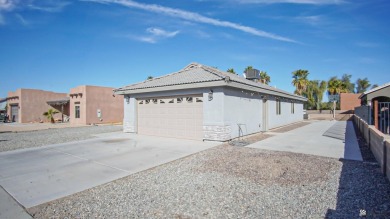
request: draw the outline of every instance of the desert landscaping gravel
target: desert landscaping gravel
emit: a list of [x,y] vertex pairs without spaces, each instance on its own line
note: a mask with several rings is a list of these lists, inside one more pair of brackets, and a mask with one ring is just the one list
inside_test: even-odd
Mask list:
[[[363,215],[367,218],[390,218],[390,183],[380,172],[379,167],[363,139],[359,135],[358,138],[364,161],[352,161],[294,153],[272,151],[243,147],[233,141],[154,168],[131,175],[78,193],[27,209],[34,218],[358,218]],[[76,128],[53,129],[38,131],[0,134],[0,151],[80,140],[92,138],[94,134],[123,130],[121,126],[93,126]],[[272,132],[268,134],[257,134],[234,140],[238,142],[251,143],[272,137]],[[280,129],[276,132],[284,132],[308,124],[304,122]]]
[[30,214],[36,218],[357,218],[365,213],[368,219],[373,217],[382,218],[390,217],[390,185],[386,178],[380,173],[378,164],[373,162],[348,161],[302,154],[272,151],[232,146],[228,144],[224,144],[179,160],[128,176],[112,182],[44,204],[27,209]]
[[101,125],[97,126],[75,127],[70,128],[50,129],[34,131],[18,132],[12,132],[0,133],[0,152],[8,151],[13,150],[25,148],[35,147],[53,144],[64,143],[68,142],[88,139],[94,137],[93,134],[97,134],[111,132],[119,131],[123,130],[121,125]]

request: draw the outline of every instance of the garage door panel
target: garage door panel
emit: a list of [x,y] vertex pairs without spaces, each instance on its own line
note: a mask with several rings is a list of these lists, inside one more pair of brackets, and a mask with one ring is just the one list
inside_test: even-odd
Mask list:
[[[141,134],[190,139],[194,139],[201,140],[203,137],[202,125],[203,127],[203,104],[201,95],[192,95],[194,96],[175,97],[153,98],[149,98],[149,104],[146,104],[146,99],[138,100],[138,133]],[[144,104],[140,104],[141,101]]]

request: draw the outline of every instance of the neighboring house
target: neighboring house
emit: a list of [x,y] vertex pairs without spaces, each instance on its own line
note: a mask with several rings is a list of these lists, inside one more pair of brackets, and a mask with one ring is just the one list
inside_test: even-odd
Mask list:
[[355,109],[355,114],[364,119],[368,124],[375,125],[376,128],[389,135],[389,129],[388,127],[390,122],[389,118],[390,98],[390,82],[383,85],[367,91],[360,95],[361,102],[362,106]]
[[89,124],[112,123],[118,123],[122,122],[123,118],[123,109],[124,101],[123,96],[113,96],[113,88],[108,87],[92,86],[84,85],[74,88],[70,89],[69,97],[70,99],[70,124]]
[[[43,122],[48,122],[50,121],[42,114],[52,107],[45,102],[55,99],[65,98],[68,95],[65,93],[57,93],[49,91],[40,90],[32,89],[19,89],[14,92],[9,92],[7,98],[8,106],[7,113],[11,122],[25,123],[45,121]],[[56,114],[54,119],[60,119],[62,115]]]
[[221,71],[217,69],[196,63],[192,63],[178,72],[116,89],[115,94],[124,95],[125,99],[123,124],[125,132],[134,132],[140,134],[200,140],[209,140],[224,141],[241,136],[263,131],[303,120],[303,103],[307,99],[275,88],[249,80],[234,74]]
[[61,113],[55,114],[55,121],[61,121],[68,122],[72,124],[80,124],[85,125],[89,124],[112,123],[122,122],[123,118],[123,96],[113,96],[113,88],[108,87],[88,86],[85,85],[70,89],[70,94],[62,93],[57,93],[48,91],[29,89],[19,89],[15,92],[9,92],[7,99],[8,103],[8,115],[10,115],[10,121],[22,123],[37,122],[50,122],[45,116],[41,115],[52,107]]
[[6,99],[3,103],[0,99],[0,113],[2,114],[6,113],[6,106],[7,104]]
[[340,110],[354,110],[356,106],[357,107],[361,105],[361,100],[359,99],[360,93],[357,94],[353,93],[341,93],[340,96]]

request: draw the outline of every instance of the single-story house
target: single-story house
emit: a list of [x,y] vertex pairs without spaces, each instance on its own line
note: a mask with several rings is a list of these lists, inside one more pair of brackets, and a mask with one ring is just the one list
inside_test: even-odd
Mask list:
[[359,97],[361,101],[361,107],[355,108],[355,114],[356,114],[363,119],[369,124],[371,124],[382,131],[382,129],[385,125],[387,127],[389,123],[390,93],[390,82],[387,83],[362,93]]
[[[48,91],[33,89],[18,89],[14,92],[8,92],[7,102],[8,106],[7,109],[7,113],[11,122],[23,123],[38,122],[42,121],[49,122],[49,120],[42,114],[47,111],[52,107],[46,103],[49,100],[55,99],[66,98],[67,94],[65,93],[59,93]],[[54,119],[60,119],[62,115],[56,114]]]
[[8,114],[11,122],[25,123],[36,122],[49,122],[49,120],[42,114],[52,107],[60,112],[54,116],[56,120],[67,122],[71,124],[79,124],[84,125],[106,123],[120,123],[123,119],[123,96],[113,96],[112,92],[113,88],[109,87],[92,86],[85,85],[70,89],[70,93],[57,93],[49,91],[30,89],[19,89],[15,92],[9,92],[7,97],[8,105]]
[[253,81],[237,75],[221,71],[215,68],[196,63],[192,63],[179,71],[166,75],[116,89],[115,94],[124,96],[124,116],[123,125],[124,132],[132,132],[141,134],[179,138],[202,140],[226,141],[241,136],[263,131],[303,120],[303,104],[307,99],[270,86]]

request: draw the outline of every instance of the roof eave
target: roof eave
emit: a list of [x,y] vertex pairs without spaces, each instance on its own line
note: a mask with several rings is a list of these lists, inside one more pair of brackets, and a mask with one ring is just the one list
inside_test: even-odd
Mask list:
[[232,87],[262,93],[270,95],[278,96],[291,99],[302,101],[304,102],[307,101],[307,98],[302,97],[287,93],[271,90],[261,87],[257,87],[233,81],[226,82],[225,80],[220,80],[218,81],[204,82],[188,84],[177,85],[158,87],[146,88],[130,90],[129,88],[128,90],[122,89],[114,90],[114,95],[127,95],[143,93],[159,92],[164,91],[176,90],[189,89],[200,88],[221,87],[225,86]]
[[114,94],[119,95],[137,94],[142,93],[159,92],[163,91],[178,90],[185,89],[202,88],[215,87],[222,86],[226,86],[226,83],[222,80],[217,80],[219,81],[202,82],[198,83],[184,84],[165,86],[157,87],[146,88],[134,89],[120,89],[114,90]]
[[280,92],[275,90],[271,90],[263,87],[258,87],[240,83],[238,82],[232,81],[228,83],[227,82],[227,86],[243,89],[247,90],[261,93],[269,95],[272,95],[285,98],[297,100],[305,102],[307,101],[307,98],[291,94],[290,94],[286,92]]

